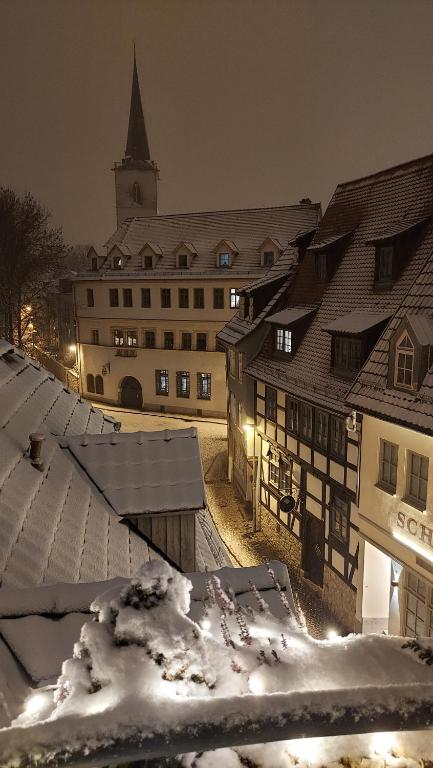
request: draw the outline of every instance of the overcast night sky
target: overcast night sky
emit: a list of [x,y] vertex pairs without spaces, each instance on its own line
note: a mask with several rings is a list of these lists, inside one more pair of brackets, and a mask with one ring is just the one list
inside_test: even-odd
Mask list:
[[132,40],[136,43],[141,90],[152,156],[161,170],[159,213],[288,204],[307,196],[326,205],[336,183],[433,151],[433,1],[427,0],[0,0],[0,85],[2,112],[0,127],[0,184],[31,192],[52,210],[55,222],[62,225],[69,243],[103,243],[115,225],[113,161],[121,159],[125,148],[132,69]]

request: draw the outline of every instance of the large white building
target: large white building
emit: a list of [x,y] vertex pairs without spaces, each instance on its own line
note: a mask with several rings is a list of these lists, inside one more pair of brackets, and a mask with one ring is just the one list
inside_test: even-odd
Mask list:
[[132,93],[127,144],[124,159],[114,167],[118,229],[109,240],[103,257],[92,248],[89,254],[89,271],[75,280],[74,295],[81,390],[85,395],[101,401],[133,407],[222,416],[226,416],[226,377],[225,356],[216,346],[216,334],[235,314],[238,304],[238,292],[242,286],[259,278],[284,254],[296,233],[316,223],[318,207],[306,199],[297,205],[257,209],[157,216],[158,170],[150,155],[143,114],[136,66],[134,61]]

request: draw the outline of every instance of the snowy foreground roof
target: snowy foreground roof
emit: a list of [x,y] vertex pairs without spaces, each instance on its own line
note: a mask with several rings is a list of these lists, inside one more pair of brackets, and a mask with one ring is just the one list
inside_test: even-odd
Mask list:
[[[433,735],[431,731],[380,733],[380,731],[433,727],[433,686],[432,649],[423,643],[384,636],[353,636],[320,642],[308,636],[288,590],[281,589],[280,581],[288,583],[283,566],[260,567],[250,574],[244,569],[201,577],[190,596],[191,582],[163,561],[146,563],[129,585],[117,584],[93,603],[95,619],[84,624],[72,658],[65,662],[56,689],[39,691],[27,700],[24,713],[8,728],[0,730],[0,763],[13,766],[112,765],[154,757],[162,761],[165,756],[185,755],[174,765],[239,768],[246,765],[268,768],[332,767],[345,758],[345,765],[414,768],[433,754]],[[13,612],[13,595],[9,601]]]
[[[203,506],[203,482],[197,439],[187,430],[180,430],[183,436],[179,439],[197,474],[194,482],[189,474],[182,490],[178,469],[176,489],[167,478],[175,463],[173,451],[178,441],[163,431],[158,438],[145,433],[114,435],[115,422],[62,384],[37,363],[6,342],[0,341],[0,584],[22,587],[61,582],[82,582],[99,581],[119,576],[130,577],[142,563],[160,556],[140,532],[118,516],[130,512],[134,499],[134,473],[137,469],[144,485],[146,481],[147,445],[151,440],[155,457],[160,457],[157,479],[162,480],[161,467],[165,467],[164,486],[169,487],[171,501],[175,490],[181,503],[186,500],[200,510]],[[205,509],[197,514],[196,539],[196,561],[199,569],[212,568],[227,564],[227,557],[208,513]],[[42,472],[32,465],[28,453],[30,433],[45,432],[42,453]],[[117,492],[109,478],[103,482],[101,460],[108,443],[121,471],[119,476],[111,460],[111,469],[119,482]],[[162,511],[168,504],[167,493],[160,484],[156,495],[148,486],[145,490]],[[133,452],[138,463],[128,462],[128,456]],[[177,451],[177,463],[185,463]]]

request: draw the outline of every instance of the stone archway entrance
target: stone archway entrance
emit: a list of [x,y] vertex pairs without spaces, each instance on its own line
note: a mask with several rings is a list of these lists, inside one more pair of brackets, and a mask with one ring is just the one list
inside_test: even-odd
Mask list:
[[133,377],[125,377],[122,382],[121,387],[121,406],[134,409],[142,409],[143,401],[141,385],[138,380]]

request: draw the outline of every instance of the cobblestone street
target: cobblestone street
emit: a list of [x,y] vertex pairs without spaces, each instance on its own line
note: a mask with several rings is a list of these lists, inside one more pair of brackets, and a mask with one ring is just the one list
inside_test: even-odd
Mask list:
[[123,431],[171,429],[180,429],[196,426],[199,434],[203,467],[206,483],[209,508],[218,531],[234,563],[240,566],[249,566],[261,564],[267,559],[278,559],[285,563],[289,570],[293,590],[305,618],[309,633],[318,638],[324,637],[329,629],[343,631],[339,624],[326,607],[321,599],[320,592],[304,579],[289,549],[283,545],[277,529],[267,528],[266,534],[262,531],[254,533],[252,529],[252,523],[242,502],[235,494],[233,486],[226,481],[226,422],[218,419],[211,420],[201,419],[180,415],[136,412],[114,407],[103,409],[107,414],[121,421]]

